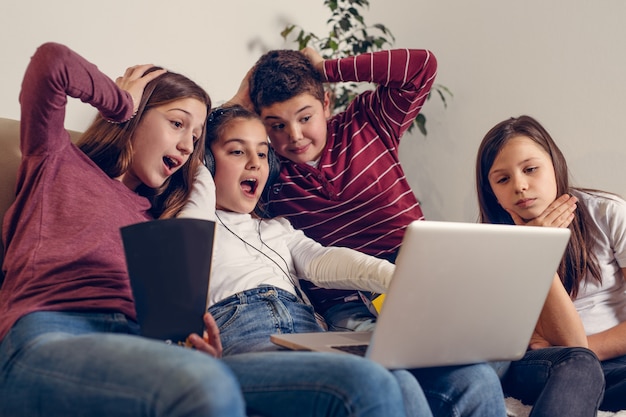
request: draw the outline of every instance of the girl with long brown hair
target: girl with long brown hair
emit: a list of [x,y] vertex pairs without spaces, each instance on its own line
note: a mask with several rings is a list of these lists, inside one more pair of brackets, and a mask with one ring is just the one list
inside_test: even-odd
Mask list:
[[[535,403],[535,409],[555,407],[561,415],[592,415],[594,404],[601,400],[600,409],[614,412],[626,407],[626,201],[615,194],[572,186],[565,157],[545,128],[531,116],[522,116],[501,121],[486,134],[479,148],[476,164],[476,180],[481,222],[550,227],[569,227],[571,238],[557,272],[560,288],[554,289],[568,295],[555,302],[555,298],[548,298],[527,354],[519,361],[513,362],[503,380],[506,390],[528,402]],[[605,397],[599,396],[605,382],[595,377],[599,359],[606,383]],[[582,339],[578,337],[579,325],[582,325]],[[564,403],[572,408],[563,410]]]

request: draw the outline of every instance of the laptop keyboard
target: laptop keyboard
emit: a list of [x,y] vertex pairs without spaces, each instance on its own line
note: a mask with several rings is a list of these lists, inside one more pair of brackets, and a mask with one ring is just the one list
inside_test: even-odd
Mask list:
[[367,349],[369,345],[367,344],[362,344],[360,345],[340,345],[332,346],[332,348],[340,350],[349,353],[361,356],[365,356]]

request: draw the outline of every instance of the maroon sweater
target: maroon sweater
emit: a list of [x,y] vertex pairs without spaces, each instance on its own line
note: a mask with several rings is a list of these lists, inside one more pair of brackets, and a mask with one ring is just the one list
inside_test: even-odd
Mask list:
[[18,173],[15,201],[4,218],[2,239],[6,249],[3,267],[5,278],[0,294],[0,341],[20,317],[34,311],[109,311],[122,313],[132,319],[135,315],[119,227],[149,219],[149,202],[106,174],[72,143],[64,127],[65,106],[69,95],[95,106],[104,116],[113,120],[125,120],[131,116],[133,109],[131,98],[93,65],[64,46],[48,42],[38,49],[27,67],[20,96],[21,108],[21,142],[22,160]]
[[[398,148],[401,136],[410,127],[428,96],[436,74],[437,62],[431,51],[401,49],[363,54],[359,56],[325,61],[324,68],[328,82],[371,82],[377,85],[376,89],[360,94],[345,111],[333,116],[328,122],[327,143],[317,168],[281,158],[281,174],[270,195],[269,211],[274,215],[284,216],[307,235],[323,244],[349,247],[371,255],[393,260],[402,240],[405,228],[411,221],[424,218],[420,206],[408,183],[399,160]],[[323,311],[328,305],[323,302],[348,296],[350,292],[317,289],[310,296],[315,305]]]

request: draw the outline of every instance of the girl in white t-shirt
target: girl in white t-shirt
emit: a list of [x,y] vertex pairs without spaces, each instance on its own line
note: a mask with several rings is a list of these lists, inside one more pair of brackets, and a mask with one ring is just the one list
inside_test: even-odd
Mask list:
[[[547,303],[543,310],[552,308],[552,321],[539,322],[525,358],[512,364],[503,380],[505,390],[527,402],[535,402],[535,408],[553,404],[559,411],[559,415],[593,415],[591,411],[583,414],[578,411],[595,403],[604,383],[595,379],[595,371],[584,370],[600,359],[606,385],[604,397],[600,396],[602,410],[617,411],[626,408],[626,271],[626,202],[618,196],[604,192],[570,186],[566,160],[546,130],[534,119],[527,115],[502,121],[487,133],[479,148],[476,165],[476,178],[481,222],[570,228],[571,238],[557,272],[563,287],[570,296],[561,307]],[[582,320],[584,339],[572,342],[571,336],[577,332],[577,320]],[[568,315],[573,303],[579,317]],[[571,412],[564,412],[562,404],[571,404]],[[595,355],[585,355],[586,348]],[[581,346],[574,349],[562,346]]]

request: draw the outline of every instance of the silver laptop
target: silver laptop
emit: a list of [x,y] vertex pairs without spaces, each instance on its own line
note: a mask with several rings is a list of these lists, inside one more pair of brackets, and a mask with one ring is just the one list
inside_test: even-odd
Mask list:
[[396,263],[396,270],[373,332],[332,332],[271,335],[271,339],[275,344],[291,349],[336,352],[353,351],[366,344],[364,355],[390,369],[467,364],[493,360],[515,360],[523,356],[570,235],[569,229],[556,228],[430,221],[415,221],[408,226]]

